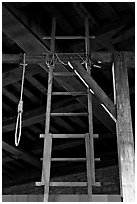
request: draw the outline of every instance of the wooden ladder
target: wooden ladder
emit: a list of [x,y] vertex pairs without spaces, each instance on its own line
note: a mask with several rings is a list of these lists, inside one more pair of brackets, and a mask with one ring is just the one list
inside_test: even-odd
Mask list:
[[[54,61],[53,64],[49,66],[48,84],[47,99],[46,115],[45,128],[45,134],[41,134],[40,137],[45,139],[44,140],[44,146],[42,162],[43,162],[42,169],[42,173],[41,182],[36,182],[36,185],[39,186],[43,185],[44,187],[44,202],[48,202],[49,198],[49,190],[50,186],[87,186],[88,197],[88,201],[91,202],[92,200],[92,186],[100,186],[100,182],[96,182],[95,179],[95,161],[100,161],[100,159],[98,158],[94,159],[94,138],[98,138],[98,134],[93,134],[93,132],[92,99],[92,95],[89,88],[87,88],[87,92],[86,93],[80,92],[52,92],[52,90],[53,80],[54,76],[58,76],[62,77],[67,76],[73,76],[75,75],[71,73],[73,72],[55,73],[53,72],[55,67]],[[87,182],[50,182],[50,178],[51,164],[52,161],[66,161],[64,162],[68,161],[72,162],[77,161],[84,161],[86,162],[87,176]],[[88,117],[89,127],[89,132],[84,134],[54,134],[50,133],[50,119],[51,117],[55,117],[57,116],[72,116],[70,117],[79,116],[86,116]],[[77,139],[82,138],[85,140],[86,158],[51,158],[52,148],[52,139],[54,139],[55,138],[59,138],[57,139],[66,138],[70,138]],[[51,101],[52,95],[87,95],[88,99],[88,112],[84,113],[52,113],[51,110]],[[55,34],[56,22],[54,17],[52,21],[51,45],[51,52],[54,56],[55,42]],[[86,42],[85,40],[86,46],[86,53],[89,53],[89,41],[88,43],[89,38],[88,23],[88,19],[85,20],[86,36]],[[90,68],[87,63],[86,67],[89,74],[90,74]]]

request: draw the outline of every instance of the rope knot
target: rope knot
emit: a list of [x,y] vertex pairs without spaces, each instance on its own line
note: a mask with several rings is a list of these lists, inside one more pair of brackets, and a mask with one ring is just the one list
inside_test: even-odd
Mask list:
[[24,101],[20,100],[18,106],[18,113],[23,113],[23,102]]

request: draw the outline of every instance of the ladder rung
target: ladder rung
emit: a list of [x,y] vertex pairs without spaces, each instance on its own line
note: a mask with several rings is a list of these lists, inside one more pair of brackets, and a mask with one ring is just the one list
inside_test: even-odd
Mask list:
[[87,116],[89,114],[87,113],[83,113],[85,112],[81,113],[52,113],[49,115],[54,116]]
[[96,138],[94,139],[99,138],[99,135],[97,134],[93,134],[93,138]]
[[[86,158],[51,158],[51,161],[67,161],[65,162],[69,161],[67,162],[72,161],[78,162],[81,161],[86,161]],[[95,158],[94,160],[95,162],[99,162],[100,160],[100,158]],[[41,161],[43,161],[43,158],[40,158]]]
[[77,162],[82,161],[86,161],[86,158],[51,158],[51,161],[67,161],[65,162],[69,161],[67,162],[72,161]]
[[41,186],[46,185],[42,182],[35,182],[35,186]]
[[85,92],[52,92],[52,95],[59,95],[57,96],[62,95],[87,95],[89,93]]
[[100,187],[101,187],[101,182],[95,182],[93,185],[93,186]]
[[[84,36],[55,36],[55,40],[56,39],[62,40],[60,39],[69,40],[67,39],[71,40],[74,40],[79,39],[77,40],[82,39],[86,39],[86,37]],[[44,35],[43,40],[48,40],[46,39],[50,40],[53,38],[50,36],[45,36]],[[95,36],[89,36],[89,38],[94,39],[95,39]]]
[[101,161],[100,160],[100,158],[95,158],[94,160],[97,162]]
[[[87,134],[56,134],[48,133],[50,134],[52,138],[85,138],[85,135]],[[40,138],[44,138],[45,136],[45,134],[40,134]],[[95,138],[98,138],[98,134],[93,134],[94,139]]]
[[87,182],[50,182],[50,186],[87,186]]
[[72,72],[54,72],[53,75],[55,77],[63,77],[61,76],[65,77],[70,76],[71,77],[72,76],[76,76],[76,73]]
[[85,138],[85,134],[53,134],[52,137],[55,138]]

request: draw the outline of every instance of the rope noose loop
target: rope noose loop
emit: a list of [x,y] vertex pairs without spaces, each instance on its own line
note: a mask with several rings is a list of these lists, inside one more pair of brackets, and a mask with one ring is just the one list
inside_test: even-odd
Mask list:
[[[25,62],[25,59],[26,55],[24,52],[23,57],[23,63],[20,63],[20,64],[23,68],[22,76],[21,91],[20,99],[18,105],[18,113],[16,122],[15,133],[15,146],[18,146],[20,142],[21,137],[22,121],[23,106],[23,102],[22,98],[23,94],[24,80],[25,73],[25,69],[27,65]],[[18,136],[18,132],[19,130],[19,134]]]

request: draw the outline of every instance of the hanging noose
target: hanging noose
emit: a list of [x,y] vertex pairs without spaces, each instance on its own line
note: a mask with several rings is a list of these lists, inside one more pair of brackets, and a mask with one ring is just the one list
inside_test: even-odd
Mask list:
[[[18,146],[20,142],[21,134],[22,124],[22,120],[23,106],[23,102],[22,98],[23,94],[24,80],[25,73],[25,69],[27,65],[25,62],[25,59],[26,55],[24,52],[23,57],[23,63],[19,64],[23,67],[22,76],[21,91],[20,99],[18,105],[18,112],[16,124],[15,133],[15,145]],[[19,131],[19,135],[18,133]]]

